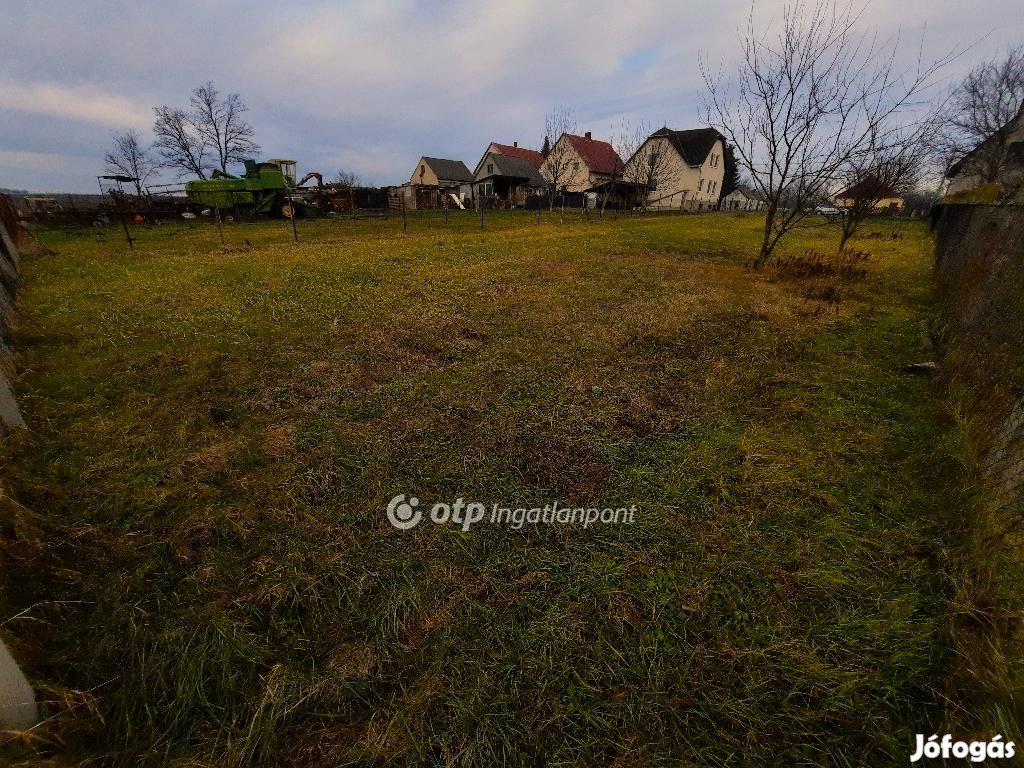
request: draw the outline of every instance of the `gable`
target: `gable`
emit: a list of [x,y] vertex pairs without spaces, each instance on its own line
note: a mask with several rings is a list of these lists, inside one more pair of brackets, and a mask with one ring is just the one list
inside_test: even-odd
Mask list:
[[462,161],[428,157],[423,156],[413,175],[412,182],[419,176],[420,165],[425,165],[435,175],[438,180],[464,182],[472,181],[472,174]]
[[703,165],[718,142],[721,141],[724,150],[724,138],[717,130],[710,128],[675,131],[665,127],[651,134],[649,138],[662,137],[666,138],[672,147],[689,166],[698,166]]

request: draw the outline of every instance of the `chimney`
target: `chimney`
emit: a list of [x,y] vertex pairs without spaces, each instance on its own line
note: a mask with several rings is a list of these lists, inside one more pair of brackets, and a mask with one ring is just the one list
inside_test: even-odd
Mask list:
[[585,134],[585,138],[589,140],[592,138],[592,135],[590,131],[587,131]]
[[516,141],[513,142],[513,147],[518,147],[518,142]]

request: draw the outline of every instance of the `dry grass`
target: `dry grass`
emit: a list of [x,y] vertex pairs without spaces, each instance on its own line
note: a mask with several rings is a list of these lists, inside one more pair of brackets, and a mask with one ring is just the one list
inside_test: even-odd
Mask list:
[[[930,732],[943,716],[948,478],[955,476],[946,426],[926,382],[898,370],[930,353],[919,327],[928,310],[929,246],[918,226],[896,225],[906,237],[874,242],[862,275],[755,273],[744,266],[757,242],[756,218],[722,215],[533,225],[528,219],[480,234],[463,220],[451,232],[357,233],[311,223],[297,246],[270,226],[231,230],[224,249],[202,228],[143,232],[135,254],[75,233],[42,233],[58,254],[26,263],[25,323],[19,332],[20,392],[32,431],[3,444],[7,490],[2,543],[20,576],[1,593],[8,616],[48,598],[4,630],[52,700],[37,751],[63,763],[86,757],[124,765],[479,765],[874,764],[906,760],[916,732]],[[386,500],[399,493],[522,504],[561,502],[640,506],[636,525],[590,529],[556,526],[392,529],[382,513]],[[817,229],[794,241],[793,253],[830,248]]]

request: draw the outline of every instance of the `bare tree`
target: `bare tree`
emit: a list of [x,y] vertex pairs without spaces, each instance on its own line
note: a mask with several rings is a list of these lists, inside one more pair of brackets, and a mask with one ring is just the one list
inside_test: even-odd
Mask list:
[[[935,125],[930,148],[936,162],[945,175],[953,164],[977,147],[978,151],[972,156],[972,167],[984,183],[996,181],[1004,161],[1007,137],[1001,129],[1015,117],[1024,105],[1024,45],[1019,45],[1009,50],[1004,58],[984,62],[970,71],[963,81],[952,89],[935,113]],[[982,146],[989,139],[994,139]]]
[[573,163],[578,162],[577,157],[568,141],[559,141],[564,134],[572,134],[578,129],[574,113],[565,107],[556,107],[545,117],[545,142],[550,148],[540,172],[548,186],[549,198],[549,210],[553,210],[555,196],[564,191],[565,186],[575,173]]
[[194,174],[204,180],[211,168],[227,173],[228,164],[242,161],[257,154],[260,148],[253,140],[253,129],[243,116],[247,109],[238,94],[229,94],[224,98],[211,81],[193,90],[189,110],[165,106],[156,107],[154,129],[156,139],[154,146],[164,167],[177,169],[179,175]]
[[841,233],[839,252],[843,250],[862,222],[876,211],[879,204],[885,198],[902,196],[913,191],[921,177],[925,150],[920,134],[914,133],[901,140],[887,141],[886,145],[852,159],[840,172],[845,187],[837,196],[843,203],[842,214],[839,218]]
[[659,132],[649,133],[647,126],[641,122],[637,127],[632,140],[636,148],[625,164],[624,179],[638,189],[642,196],[642,211],[646,214],[651,196],[672,186],[676,179],[675,166],[673,162],[668,136]]
[[206,179],[206,162],[207,146],[203,137],[196,128],[190,115],[182,109],[165,106],[153,108],[156,116],[153,129],[156,139],[153,145],[162,167],[173,169],[180,175],[194,174],[201,179]]
[[609,130],[609,141],[615,151],[617,158],[609,179],[604,186],[604,191],[601,198],[600,216],[603,216],[609,198],[615,194],[624,177],[625,165],[625,159],[629,158],[637,148],[634,140],[635,132],[631,130],[627,120],[623,119],[617,131],[612,125]]
[[143,196],[143,188],[149,178],[156,171],[156,166],[147,149],[141,142],[141,134],[135,129],[129,129],[125,131],[113,133],[113,147],[105,156],[104,160],[107,173],[131,177],[139,197]]
[[254,130],[243,116],[247,109],[239,94],[231,93],[223,97],[211,80],[193,90],[191,101],[193,124],[216,159],[221,172],[227,173],[227,164],[241,162],[258,154],[260,148],[253,139]]
[[926,65],[919,50],[916,65],[908,72],[899,71],[894,60],[901,41],[898,37],[882,45],[875,37],[855,32],[861,13],[841,0],[792,0],[783,10],[781,31],[771,37],[756,30],[752,10],[742,42],[743,54],[736,77],[729,81],[711,73],[703,59],[699,63],[707,88],[704,105],[707,122],[725,135],[767,206],[762,241],[753,266],[761,268],[785,234],[804,223],[808,206],[821,199],[836,180],[841,169],[888,145],[905,112],[914,106],[924,90],[932,86],[937,72],[954,57],[953,53]]
[[338,169],[333,182],[345,186],[354,187],[359,186],[361,179],[356,173],[342,169]]

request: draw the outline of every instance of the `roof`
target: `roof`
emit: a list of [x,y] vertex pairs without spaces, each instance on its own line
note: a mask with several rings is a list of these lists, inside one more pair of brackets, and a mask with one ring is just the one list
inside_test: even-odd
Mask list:
[[447,180],[465,182],[469,182],[473,180],[473,175],[462,161],[428,157],[424,156],[421,161],[430,167],[439,180]]
[[714,146],[715,142],[720,140],[724,143],[724,137],[716,130],[712,128],[695,129],[676,131],[664,127],[651,134],[649,138],[660,137],[666,137],[676,150],[689,165],[694,166],[702,165]]
[[1016,115],[1004,125],[999,128],[993,135],[978,144],[950,167],[945,176],[946,179],[951,179],[958,175],[966,162],[997,137],[1001,137],[1013,131],[1017,123],[1024,118],[1024,103],[1022,103]]
[[564,138],[568,139],[589,169],[594,172],[613,175],[619,172],[622,168],[622,160],[612,146],[606,142],[572,134],[565,134]]
[[873,175],[869,175],[850,185],[834,196],[839,199],[882,199],[903,196],[888,184]]
[[533,164],[535,168],[539,169],[545,159],[540,152],[531,149],[492,142],[489,148],[490,152],[508,156],[516,157],[528,161]]
[[[505,155],[495,152],[489,152],[482,158],[477,178],[478,181],[484,179],[499,176],[526,180],[530,186],[544,186],[545,182],[531,161],[520,157]],[[484,172],[488,159],[494,166],[494,172]]]

